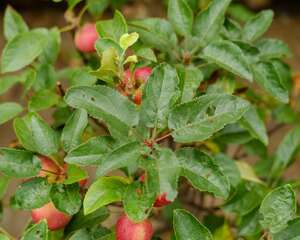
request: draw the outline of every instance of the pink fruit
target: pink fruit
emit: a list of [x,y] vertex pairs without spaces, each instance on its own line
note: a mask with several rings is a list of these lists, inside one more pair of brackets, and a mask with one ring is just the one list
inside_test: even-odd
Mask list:
[[152,238],[153,232],[153,228],[151,223],[149,220],[145,220],[141,222],[137,223],[135,223],[129,219],[125,214],[118,219],[116,226],[116,239],[119,240],[149,240]]
[[152,72],[152,68],[148,67],[140,67],[142,68],[137,68],[135,71],[134,75],[136,80],[142,82],[140,83],[145,83],[151,74]]
[[75,46],[81,51],[87,53],[94,52],[95,50],[95,46],[94,48],[95,43],[99,37],[99,36],[96,30],[96,25],[93,23],[88,23],[78,30],[75,36]]
[[31,212],[32,221],[37,224],[40,220],[44,219],[47,221],[48,227],[51,230],[55,230],[63,228],[68,224],[72,217],[56,209],[52,202],[51,202],[38,209],[33,209]]

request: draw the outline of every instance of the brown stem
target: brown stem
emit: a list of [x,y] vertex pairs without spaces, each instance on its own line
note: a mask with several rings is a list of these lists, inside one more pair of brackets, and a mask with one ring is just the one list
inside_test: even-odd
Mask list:
[[268,130],[268,135],[272,135],[273,134],[277,131],[284,127],[286,125],[282,123],[280,124],[279,124],[273,127],[272,129]]
[[156,143],[163,141],[165,139],[169,138],[170,137],[172,133],[170,131],[168,134],[164,135],[163,136],[156,139],[155,140]]
[[65,93],[65,92],[62,86],[61,82],[58,81],[57,84],[57,90],[58,94],[62,97],[64,97]]

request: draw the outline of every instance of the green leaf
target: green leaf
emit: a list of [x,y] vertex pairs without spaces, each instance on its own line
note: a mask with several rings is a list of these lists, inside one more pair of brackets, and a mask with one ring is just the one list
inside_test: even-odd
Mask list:
[[261,59],[272,59],[277,58],[279,59],[284,57],[288,57],[292,55],[292,54],[289,48],[283,41],[277,39],[273,39],[267,38],[259,41],[256,46],[257,46],[260,51],[260,55]]
[[118,43],[111,39],[107,38],[101,38],[97,40],[95,44],[95,48],[98,54],[98,55],[102,56],[105,50],[106,50],[110,48],[114,48],[118,53],[120,55],[122,54],[123,50],[119,45]]
[[23,76],[8,75],[6,76],[2,76],[0,79],[0,95],[4,94],[5,93],[14,85],[19,82],[22,82],[24,80],[23,77]]
[[299,240],[300,234],[300,218],[297,218],[293,220],[289,222],[288,221],[288,226],[284,229],[281,231],[273,235],[273,240]]
[[281,85],[285,87],[289,92],[292,90],[293,86],[292,78],[292,74],[290,66],[282,61],[281,61],[277,59],[272,59],[271,62],[275,69],[277,73],[280,78]]
[[186,2],[185,0],[169,0],[168,7],[168,18],[169,20],[172,24],[174,28],[177,33],[183,36],[187,36],[191,35],[193,23],[193,18],[194,18],[192,10]]
[[72,232],[76,230],[88,227],[89,228],[94,225],[99,225],[99,223],[103,221],[109,217],[109,213],[107,209],[103,207],[104,208],[99,208],[99,209],[90,214],[85,215],[82,209],[80,212],[73,216],[71,221],[66,227],[65,232],[68,233]]
[[156,197],[156,196],[155,192],[150,192],[148,188],[143,184],[139,182],[135,182],[135,183],[129,185],[125,191],[123,195],[123,203],[126,214],[129,218],[135,222],[140,222],[147,218],[150,213],[150,210],[154,201]]
[[225,40],[221,40],[210,43],[203,51],[203,56],[207,61],[212,62],[232,73],[248,80],[252,82],[253,78],[252,73],[250,69],[248,60],[241,49],[237,45],[232,42]]
[[57,78],[60,79],[66,79],[68,80],[71,87],[80,86],[91,86],[95,84],[97,80],[97,78],[90,73],[90,68],[86,67],[81,67],[79,68],[70,68],[64,69],[59,72]]
[[69,215],[73,215],[80,211],[81,205],[81,197],[79,184],[75,183],[70,185],[58,184],[53,185],[50,192],[50,197],[56,209],[65,213]]
[[101,15],[104,11],[109,5],[110,4],[110,0],[88,0],[88,9],[90,13],[94,16],[101,16]]
[[0,235],[0,240],[12,240],[8,237],[10,236],[5,235],[7,234],[1,232]]
[[107,153],[111,152],[115,143],[113,139],[111,137],[101,136],[99,137],[95,137],[90,139],[86,142],[71,150],[68,154],[64,160],[68,163],[70,164],[74,164],[82,166],[95,165],[99,164],[103,158],[104,158]]
[[66,175],[67,173],[67,179],[62,183],[67,184],[72,184],[88,178],[87,172],[83,169],[77,166],[72,164],[68,164],[67,166],[67,170]]
[[4,176],[5,175],[0,175],[0,199],[2,199],[5,195],[10,181],[10,177]]
[[46,31],[46,34],[48,42],[43,51],[39,57],[40,62],[43,63],[54,64],[58,57],[60,51],[61,39],[60,32],[58,28],[53,28],[51,29]]
[[32,32],[27,32],[19,34],[6,44],[3,50],[1,60],[1,69],[2,73],[11,72],[19,70],[33,62],[36,57],[40,55],[44,48],[47,43],[47,38],[46,40],[45,35],[40,32],[36,31],[37,32],[31,31]]
[[45,63],[46,64],[41,64],[37,67],[36,78],[33,83],[33,87],[35,91],[39,91],[44,89],[48,89],[48,90],[52,89],[54,90],[56,85],[56,81],[57,81],[55,70],[53,65]]
[[197,45],[193,48],[197,51],[199,47],[204,47],[208,45],[217,35],[224,21],[224,16],[227,9],[231,1],[232,0],[213,0],[212,2],[206,10],[200,12],[195,19],[194,27],[193,32],[197,37]]
[[145,88],[143,92],[143,98],[140,115],[141,121],[144,125],[150,128],[164,128],[167,124],[167,118],[171,108],[174,105],[175,101],[179,94],[178,89],[178,85],[179,81],[178,76],[176,70],[169,65],[161,64],[155,68],[147,81]]
[[130,30],[139,34],[140,38],[147,46],[152,47],[159,50],[163,52],[171,52],[171,50],[176,49],[177,41],[177,37],[173,29],[171,24],[167,21],[163,19],[157,18],[146,18],[146,19],[131,21],[129,24]]
[[89,214],[100,208],[113,202],[119,201],[123,200],[122,199],[123,194],[126,189],[128,183],[127,179],[120,177],[115,176],[111,177],[101,177],[90,186],[85,196],[83,203],[84,211],[84,215]]
[[51,107],[59,103],[60,97],[54,92],[51,90],[45,89],[38,92],[34,95],[33,95],[28,104],[29,104],[29,107],[30,111],[40,111]]
[[122,145],[114,149],[103,158],[100,163],[97,170],[97,176],[102,176],[110,171],[125,167],[127,167],[133,163],[137,162],[139,157],[141,156],[143,148],[139,142],[131,142]]
[[211,234],[208,229],[197,220],[193,215],[186,211],[181,209],[176,209],[175,211],[174,209],[173,223],[175,234],[177,240],[188,240],[213,240],[213,238]]
[[63,129],[61,136],[61,141],[63,145],[65,151],[68,152],[78,146],[81,142],[81,138],[83,133],[85,129],[88,124],[88,118],[87,113],[85,110],[81,109],[76,109],[72,114],[67,121]]
[[116,10],[113,19],[109,20],[98,21],[96,24],[96,27],[97,31],[102,38],[110,38],[115,41],[118,42],[119,42],[120,37],[128,32],[126,21],[121,12],[117,11]]
[[183,69],[182,68],[182,73],[180,77],[181,81],[183,81],[182,93],[181,100],[182,103],[187,102],[192,100],[196,94],[197,91],[200,85],[200,84],[204,79],[203,75],[201,71],[195,67],[188,67]]
[[94,87],[75,87],[70,89],[65,96],[65,100],[67,104],[73,107],[85,109],[91,116],[99,119],[104,121],[107,125],[112,135],[119,137],[128,136],[130,128],[138,124],[138,114],[136,108],[133,103],[128,100],[128,98],[123,96],[113,89],[105,86],[96,86]]
[[76,5],[82,1],[83,0],[67,0],[68,4],[68,8],[71,9],[73,9]]
[[262,230],[262,228],[260,224],[259,223],[259,217],[260,217],[258,209],[256,209],[254,210],[248,214],[242,217],[239,227],[239,235],[242,236],[254,236],[259,234]]
[[12,39],[17,35],[28,31],[28,27],[21,15],[10,6],[6,6],[8,7],[6,8],[3,21],[4,21],[4,35],[6,39],[8,41]]
[[157,59],[154,52],[151,48],[139,48],[135,53],[139,58],[143,58],[143,59],[151,61],[156,63],[157,61]]
[[37,152],[44,155],[49,155],[57,153],[60,145],[58,133],[49,126],[46,123],[38,114],[33,112],[28,114],[22,118],[16,118],[14,122],[14,127],[16,135],[21,144],[27,149],[31,151]]
[[21,184],[15,193],[14,199],[17,204],[21,209],[28,210],[39,208],[41,207],[50,201],[50,197],[51,185],[50,186],[45,178],[35,178],[33,179],[28,181]]
[[236,188],[241,181],[241,176],[238,168],[234,160],[232,159],[228,156],[222,153],[220,153],[214,156],[215,161],[216,159],[215,163],[219,166],[221,170],[228,179],[230,183],[231,186]]
[[241,125],[248,130],[253,137],[258,139],[263,143],[266,145],[268,145],[268,138],[266,129],[265,125],[258,112],[256,108],[252,106],[249,110],[245,113],[240,121]]
[[18,178],[24,178],[36,176],[39,172],[41,168],[40,164],[40,160],[32,153],[27,151],[8,148],[0,148],[0,171],[7,176]]
[[271,233],[275,233],[280,231],[287,227],[287,223],[296,217],[296,199],[295,194],[293,190],[290,185],[286,185],[275,189],[266,196],[263,201],[260,207],[260,214],[262,215],[262,219],[260,221],[261,225],[265,228],[270,230]]
[[300,127],[296,127],[286,134],[279,146],[274,154],[274,158],[271,170],[270,175],[269,177],[274,178],[278,178],[282,173],[285,168],[294,160],[295,156],[299,149],[300,143]]
[[276,71],[275,67],[269,62],[258,62],[253,69],[254,71],[255,81],[263,88],[274,97],[274,98],[283,103],[288,103],[289,101],[289,93],[281,83],[281,80],[279,76]]
[[251,42],[256,40],[260,37],[267,31],[271,24],[273,20],[274,12],[271,10],[264,10],[266,11],[262,11],[258,14],[249,20],[247,22],[243,30],[242,35],[243,40]]
[[177,151],[177,156],[180,162],[181,168],[181,175],[185,177],[190,181],[193,186],[201,191],[206,191],[212,193],[218,197],[227,198],[229,194],[230,188],[229,182],[227,178],[216,163],[213,158],[200,151],[196,149],[190,148],[184,148]]
[[255,182],[247,182],[243,181],[237,188],[237,189],[234,194],[229,200],[229,201],[224,204],[222,208],[227,212],[234,213],[240,216],[243,216],[248,214],[258,207],[263,199],[267,192],[267,188],[263,185],[259,184]]
[[231,95],[221,94],[208,94],[200,97],[190,102],[184,103],[177,106],[173,109],[169,117],[169,121],[168,125],[170,129],[174,129],[172,135],[177,142],[187,142],[202,141],[207,139],[210,137],[216,132],[220,130],[226,125],[238,121],[248,109],[249,103],[243,99]]
[[0,104],[0,125],[14,118],[22,112],[23,110],[22,106],[17,103],[11,102],[8,102]]
[[27,230],[26,231],[22,237],[21,240],[47,240],[48,228],[46,220],[43,220],[38,223],[34,225]]

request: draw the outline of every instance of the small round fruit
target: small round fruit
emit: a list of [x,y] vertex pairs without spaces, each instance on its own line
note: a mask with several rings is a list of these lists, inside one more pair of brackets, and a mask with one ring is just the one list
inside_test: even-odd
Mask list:
[[163,207],[172,203],[171,201],[167,200],[166,195],[167,197],[167,193],[164,193],[160,195],[156,198],[154,205],[154,207]]
[[88,53],[96,51],[95,50],[95,43],[99,37],[99,36],[96,30],[96,25],[93,23],[88,23],[78,30],[75,36],[75,44],[76,48],[80,50],[82,52]]
[[128,218],[128,216],[124,215],[118,219],[116,226],[116,239],[119,240],[149,240],[152,238],[153,232],[153,228],[151,223],[149,220],[145,220],[141,222],[137,223],[135,223]]
[[40,220],[44,219],[47,221],[48,227],[51,230],[55,230],[64,228],[69,222],[71,220],[71,216],[68,215],[56,209],[52,202],[51,202],[38,209],[33,209],[31,212],[32,221],[37,224]]
[[148,67],[140,67],[142,68],[137,68],[135,71],[134,76],[136,80],[142,83],[145,83],[148,79],[152,72],[152,68]]
[[86,186],[88,179],[86,178],[87,179],[83,179],[79,181],[79,184],[81,188],[84,188]]

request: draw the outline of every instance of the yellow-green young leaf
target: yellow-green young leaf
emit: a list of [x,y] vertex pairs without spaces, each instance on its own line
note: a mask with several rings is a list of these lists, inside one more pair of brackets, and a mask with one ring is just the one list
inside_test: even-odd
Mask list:
[[271,24],[273,19],[274,13],[272,10],[266,10],[261,12],[252,18],[246,23],[242,33],[242,36],[243,40],[248,41],[254,41],[258,39],[260,37],[267,31]]
[[6,233],[0,232],[0,240],[11,240],[10,237],[5,234]]
[[227,177],[224,174],[221,169],[217,164],[214,159],[202,152],[196,149],[190,148],[182,148],[177,152],[177,156],[180,162],[181,169],[181,175],[185,177],[190,181],[193,186],[201,191],[206,191],[212,193],[218,197],[227,198],[229,194],[230,188],[230,184]]
[[96,24],[96,27],[97,31],[102,38],[110,38],[116,42],[119,42],[120,38],[122,35],[127,33],[128,31],[126,21],[122,14],[118,11],[116,9],[113,19],[109,20],[98,21]]
[[214,235],[213,233],[214,240],[234,240],[234,237],[232,232],[231,231],[230,227],[226,222],[225,224],[215,230]]
[[124,64],[129,63],[137,63],[138,61],[138,59],[136,55],[134,55],[127,57],[127,58],[124,63]]
[[40,111],[51,107],[59,103],[60,98],[61,97],[54,92],[54,91],[46,89],[45,89],[43,90],[42,90],[33,95],[28,104],[29,104],[29,107],[30,111]]
[[240,124],[249,131],[251,135],[259,140],[265,145],[267,146],[268,144],[268,137],[266,128],[264,122],[261,118],[257,110],[253,105],[244,115],[240,121]]
[[183,36],[186,36],[191,35],[192,31],[193,21],[193,12],[192,10],[186,2],[185,0],[169,0],[168,7],[168,18],[169,20],[172,24],[174,28],[177,33]]
[[224,21],[225,12],[231,1],[232,0],[213,0],[207,9],[200,12],[195,19],[194,27],[193,29],[193,33],[198,37],[197,42],[198,42],[196,46],[194,47],[195,51],[199,49],[199,47],[204,47],[210,43],[210,41],[216,37]]
[[123,194],[126,189],[126,188],[129,183],[127,179],[126,178],[113,176],[114,177],[102,177],[100,178],[91,185],[86,194],[83,202],[84,212],[85,215],[89,214],[100,208],[113,202],[119,201],[123,200],[122,199]]
[[87,112],[83,109],[76,109],[69,118],[66,123],[62,132],[61,136],[61,140],[65,151],[68,152],[79,145],[81,142],[81,138],[83,133],[85,129],[88,124],[88,117]]
[[275,234],[273,234],[272,239],[275,240],[299,240],[300,232],[300,219],[299,217],[289,222],[287,227],[281,231]]
[[266,91],[270,94],[277,100],[283,103],[288,103],[289,101],[289,93],[287,89],[281,84],[281,80],[275,69],[274,64],[273,66],[271,62],[260,62],[255,65],[254,70],[255,81]]
[[120,37],[119,44],[123,50],[125,50],[132,46],[132,45],[136,43],[139,37],[138,33],[134,32],[129,34],[127,33],[124,34]]
[[174,130],[172,134],[176,141],[184,143],[205,140],[212,136],[214,133],[222,129],[226,125],[238,121],[249,108],[249,103],[243,99],[235,96],[224,94],[206,94],[192,101],[177,105],[171,112],[169,116],[168,123],[169,128]]
[[25,210],[29,210],[39,208],[41,207],[50,201],[50,194],[51,188],[52,186],[48,183],[46,178],[34,178],[30,180],[21,184],[15,193],[14,199],[18,207]]
[[36,176],[39,172],[41,168],[40,164],[40,160],[32,153],[28,151],[14,149],[6,148],[0,148],[0,171],[7,176],[18,178],[23,178],[32,177]]
[[209,230],[196,219],[193,215],[186,211],[181,209],[176,209],[175,211],[174,209],[173,221],[173,225],[175,233],[176,239],[177,240],[213,240],[213,238]]
[[263,227],[268,230],[272,233],[276,233],[282,230],[288,226],[287,223],[292,220],[296,217],[296,198],[295,193],[290,185],[285,185],[275,189],[268,194],[264,199],[260,207],[259,211],[262,216],[260,222]]
[[98,165],[105,156],[108,153],[112,151],[114,146],[115,142],[111,137],[107,136],[101,136],[99,137],[95,137],[90,139],[86,142],[78,146],[70,151],[64,160],[66,162],[70,164],[75,164],[81,166]]
[[23,146],[25,148],[31,151],[39,153],[45,155],[49,155],[54,154],[58,152],[60,146],[59,135],[56,131],[49,126],[47,124],[38,114],[32,112],[21,118],[16,118],[14,122],[14,127],[15,133],[18,139]]
[[28,27],[27,25],[20,14],[14,10],[11,6],[7,6],[7,8],[6,8],[3,21],[4,21],[4,35],[6,39],[8,41],[15,37],[17,35],[21,33],[26,32],[28,31]]
[[239,46],[227,40],[221,40],[210,43],[203,51],[203,58],[210,62],[214,63],[228,71],[234,74],[251,81],[253,80],[253,76],[250,68],[248,60]]
[[81,205],[81,199],[80,188],[78,183],[74,183],[69,185],[59,184],[52,185],[52,187],[50,192],[50,196],[51,200],[57,210],[64,212],[69,215],[73,215],[80,211]]
[[19,34],[8,42],[4,48],[2,53],[1,62],[1,69],[2,73],[11,72],[19,70],[33,62],[36,57],[38,57],[43,50],[45,45],[47,44],[47,39],[43,33],[38,31],[33,31],[29,32],[26,32]]
[[239,160],[236,164],[239,170],[241,177],[242,178],[246,180],[255,182],[263,184],[261,183],[263,183],[258,177],[255,173],[253,169],[248,163],[240,161]]
[[21,113],[23,110],[22,106],[17,103],[11,102],[8,102],[0,104],[0,124],[2,124],[12,119]]
[[38,223],[32,226],[28,229],[26,231],[22,237],[21,240],[43,240],[47,239],[48,233],[48,228],[46,220],[43,220]]

